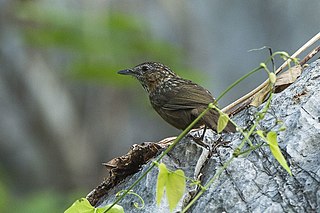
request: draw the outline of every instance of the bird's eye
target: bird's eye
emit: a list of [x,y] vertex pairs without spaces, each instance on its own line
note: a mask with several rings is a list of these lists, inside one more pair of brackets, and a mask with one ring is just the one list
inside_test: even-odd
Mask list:
[[141,69],[143,70],[141,71],[148,71],[149,69],[149,67],[145,65],[144,66],[143,65]]

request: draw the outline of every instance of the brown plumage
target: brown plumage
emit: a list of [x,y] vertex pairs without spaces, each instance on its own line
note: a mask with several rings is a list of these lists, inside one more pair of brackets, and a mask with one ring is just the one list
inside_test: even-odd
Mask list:
[[[151,62],[145,62],[131,69],[122,70],[118,72],[120,74],[131,75],[137,78],[149,95],[150,102],[153,107],[162,118],[170,124],[177,128],[182,130],[184,129],[207,108],[209,103],[213,103],[214,99],[210,92],[199,85],[189,80],[184,79],[175,74],[171,69],[161,63]],[[211,110],[193,127],[197,127],[204,125],[216,131],[219,114],[216,110]],[[224,131],[229,132],[235,132],[235,127],[230,121]]]

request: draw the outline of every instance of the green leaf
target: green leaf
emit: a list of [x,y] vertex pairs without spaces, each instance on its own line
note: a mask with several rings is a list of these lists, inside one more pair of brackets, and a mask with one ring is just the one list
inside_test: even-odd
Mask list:
[[265,69],[267,68],[266,64],[264,63],[260,63],[260,67],[261,67]]
[[281,55],[279,56],[284,60],[288,60],[286,59],[290,58],[290,56],[287,52],[282,51],[276,52]]
[[169,171],[167,169],[165,164],[162,163],[158,165],[159,171],[157,182],[156,193],[156,197],[157,205],[159,205],[163,196],[163,195],[168,178],[169,174]]
[[167,198],[169,203],[169,207],[171,212],[174,210],[177,205],[179,201],[182,197],[184,193],[186,185],[186,183],[185,176],[183,171],[179,169],[179,170],[174,171],[169,173],[168,180],[166,186],[166,190]]
[[283,155],[282,154],[280,149],[278,145],[277,138],[277,133],[273,131],[270,131],[267,135],[267,141],[269,145],[271,151],[273,155],[283,168],[292,176],[291,170],[290,169]]
[[[100,208],[94,208],[89,202],[86,198],[80,198],[69,207],[64,213],[102,213],[106,211],[112,204],[110,204],[104,207]],[[114,205],[108,212],[109,213],[124,213],[123,207],[118,205]]]
[[220,112],[220,115],[218,120],[217,131],[219,133],[223,131],[227,125],[229,121],[229,118],[227,114]]
[[84,198],[80,198],[69,207],[64,213],[94,213],[94,207],[92,206],[91,205],[88,200]]
[[269,79],[272,84],[274,84],[276,81],[277,77],[276,77],[275,73],[271,72],[269,74]]
[[156,197],[157,205],[159,205],[163,196],[164,192],[164,190],[166,190],[166,194],[169,205],[170,211],[173,211],[182,197],[184,193],[186,185],[186,181],[184,173],[182,170],[177,170],[173,172],[169,171],[167,169],[165,164],[162,163],[158,165],[159,171],[156,192]]
[[[115,204],[117,205],[114,205],[110,210],[109,209],[107,213],[124,213],[124,210],[122,206]],[[96,212],[94,213],[102,213],[106,212],[106,210],[113,204],[109,204],[105,206],[100,208],[96,208]]]
[[216,107],[213,103],[209,103],[208,107],[211,109],[215,108]]
[[260,130],[257,130],[256,132],[263,140],[267,141],[267,140],[264,135],[264,131]]

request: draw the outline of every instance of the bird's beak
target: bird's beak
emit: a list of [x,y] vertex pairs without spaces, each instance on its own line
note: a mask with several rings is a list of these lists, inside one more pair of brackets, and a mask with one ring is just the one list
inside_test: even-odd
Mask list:
[[127,70],[122,70],[118,71],[118,74],[127,75],[134,75],[135,74],[132,69],[125,69]]

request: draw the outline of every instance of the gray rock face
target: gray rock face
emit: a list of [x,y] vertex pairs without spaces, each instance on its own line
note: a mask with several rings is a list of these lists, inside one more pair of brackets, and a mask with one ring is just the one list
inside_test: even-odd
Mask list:
[[[230,165],[189,210],[189,212],[312,212],[320,212],[320,121],[320,59],[310,65],[302,74],[298,80],[281,93],[274,95],[271,105],[271,113],[266,115],[265,119],[257,127],[264,130],[269,130],[275,126],[276,119],[282,120],[286,127],[286,131],[279,132],[278,137],[279,146],[288,163],[293,175],[292,177],[285,171],[275,159],[267,146],[263,146],[247,155],[235,158]],[[199,146],[189,137],[184,138],[162,161],[172,170],[183,169],[187,177],[196,179],[200,177],[203,186],[232,155],[235,148],[240,144],[242,137],[240,133],[235,134],[222,136],[224,140],[233,140],[225,146],[219,146],[211,156],[206,149]],[[133,195],[126,196],[119,204],[123,206],[126,212],[169,212],[167,201],[163,200],[159,208],[155,202],[155,195],[158,169],[153,169],[140,184],[133,189],[144,199],[146,206],[141,210],[134,208],[131,202],[139,202]],[[115,195],[118,191],[128,188],[152,163],[148,163],[141,171],[126,179],[116,187],[111,190],[99,201],[98,205],[102,206],[111,203],[115,200]],[[254,114],[264,106],[257,109],[251,108],[244,110],[234,118],[237,123],[244,127],[250,124]],[[181,210],[197,192],[198,188],[189,185],[191,181],[188,181],[187,191],[175,211]],[[208,129],[204,140],[212,145],[220,137]],[[262,141],[257,137],[251,137],[254,144]]]

